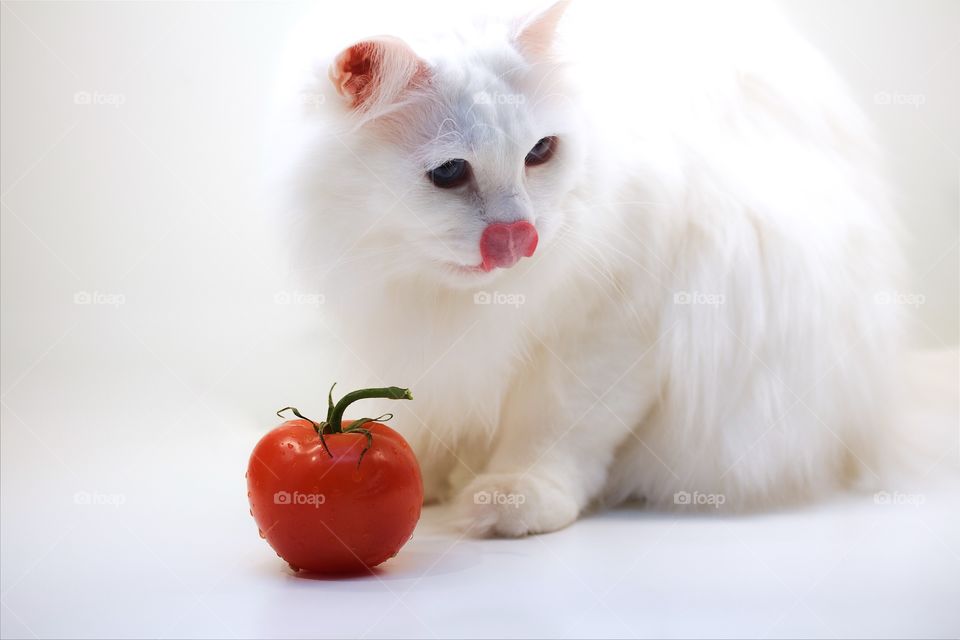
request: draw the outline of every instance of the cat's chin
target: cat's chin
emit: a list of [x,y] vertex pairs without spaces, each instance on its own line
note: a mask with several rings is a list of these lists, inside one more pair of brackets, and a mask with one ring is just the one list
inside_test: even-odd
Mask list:
[[490,273],[491,269],[484,268],[482,265],[463,265],[455,263],[450,263],[450,267],[457,273],[462,274],[468,277],[475,276],[481,276]]
[[470,289],[475,287],[492,281],[496,279],[498,275],[503,273],[504,269],[486,269],[479,265],[470,266],[451,262],[444,265],[440,277],[444,284],[454,289]]

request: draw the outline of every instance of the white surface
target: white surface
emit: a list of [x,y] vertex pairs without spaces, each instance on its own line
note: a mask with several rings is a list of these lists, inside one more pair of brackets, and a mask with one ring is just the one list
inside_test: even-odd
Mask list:
[[[631,637],[752,636],[883,637],[955,637],[960,628],[960,557],[960,511],[956,493],[918,493],[921,504],[876,504],[872,496],[848,497],[807,509],[740,518],[656,514],[628,509],[591,518],[557,534],[510,541],[460,539],[437,524],[441,514],[430,508],[409,546],[372,576],[347,580],[307,579],[293,575],[258,536],[245,504],[242,466],[253,439],[239,437],[204,411],[132,460],[121,484],[83,484],[92,491],[123,496],[122,506],[74,504],[75,472],[51,455],[45,468],[14,490],[21,469],[4,472],[3,637]],[[25,428],[6,431],[4,446],[41,446]],[[92,461],[76,459],[77,475]],[[69,447],[50,446],[69,459]]]
[[[564,532],[518,540],[471,540],[443,527],[443,512],[430,508],[410,544],[372,576],[347,580],[318,580],[294,576],[259,537],[247,509],[244,474],[248,455],[260,434],[278,421],[263,410],[263,421],[240,416],[219,397],[189,391],[152,356],[144,353],[142,365],[109,371],[109,352],[87,374],[65,373],[81,345],[59,346],[10,392],[2,408],[2,637],[754,637],[957,637],[960,626],[960,490],[933,471],[958,466],[956,441],[909,486],[899,486],[886,502],[870,493],[840,496],[823,504],[781,512],[739,517],[654,513],[628,508],[585,519]],[[922,360],[929,395],[909,422],[919,430],[930,424],[957,425],[957,351]]]
[[[265,250],[269,228],[254,195],[260,153],[254,131],[283,35],[303,11],[303,5],[256,3],[4,3],[2,9],[2,130],[0,152],[2,279],[0,450],[0,633],[3,637],[569,636],[955,636],[960,635],[960,509],[956,492],[931,485],[901,491],[924,501],[921,506],[875,504],[871,493],[784,513],[738,518],[692,517],[624,511],[587,519],[565,532],[519,541],[464,541],[438,527],[431,512],[409,546],[373,578],[333,582],[292,577],[257,535],[245,502],[243,474],[250,449],[283,403],[321,409],[327,381],[299,327],[323,333],[323,307],[275,303],[277,292],[290,292],[283,263]],[[926,304],[910,310],[921,342],[940,347],[957,343],[958,96],[956,78],[960,9],[952,2],[782,3],[846,74],[865,108],[878,120],[904,190],[905,222],[915,240],[910,254]],[[924,95],[923,107],[876,104],[878,91]],[[78,90],[123,97],[120,106],[75,104]],[[122,296],[122,305],[74,303],[82,292]],[[75,503],[78,491],[124,502],[118,506]]]

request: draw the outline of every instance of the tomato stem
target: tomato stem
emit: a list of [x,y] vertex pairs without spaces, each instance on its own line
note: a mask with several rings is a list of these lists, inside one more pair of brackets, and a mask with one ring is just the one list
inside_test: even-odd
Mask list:
[[328,433],[343,433],[342,423],[343,415],[347,407],[356,401],[364,399],[381,398],[398,400],[402,399],[413,400],[412,394],[409,389],[393,387],[363,389],[351,392],[345,395],[333,406],[328,415],[328,419],[324,424],[324,430]]
[[358,460],[358,467],[365,454],[372,445],[373,435],[364,425],[373,422],[379,422],[392,419],[393,414],[385,414],[377,418],[363,418],[353,421],[345,432],[342,425],[343,413],[349,405],[358,400],[372,398],[401,399],[413,400],[412,394],[409,389],[396,387],[374,388],[362,389],[349,393],[342,397],[338,403],[334,404],[332,397],[333,385],[328,394],[328,404],[327,419],[319,423],[303,415],[295,407],[286,407],[276,412],[281,418],[284,411],[290,411],[297,417],[310,423],[318,434],[322,447],[329,457],[333,457],[324,438],[324,434],[355,433],[366,436],[367,442]]

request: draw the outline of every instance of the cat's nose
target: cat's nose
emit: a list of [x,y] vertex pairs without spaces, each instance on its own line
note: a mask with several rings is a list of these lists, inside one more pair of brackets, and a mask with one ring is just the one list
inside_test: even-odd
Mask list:
[[538,243],[538,235],[534,225],[526,221],[519,221],[511,223],[498,223],[489,225],[484,231],[480,240],[480,249],[482,261],[481,268],[485,271],[490,271],[495,268],[508,268],[512,266],[522,257],[529,257],[533,255]]

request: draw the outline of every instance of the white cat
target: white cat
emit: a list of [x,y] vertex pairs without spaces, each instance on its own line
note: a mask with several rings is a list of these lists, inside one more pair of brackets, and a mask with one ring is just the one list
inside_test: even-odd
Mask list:
[[402,3],[410,30],[382,14],[366,16],[355,25],[329,24],[298,39],[283,81],[275,137],[290,227],[301,251],[298,268],[338,321],[330,325],[356,370],[338,379],[358,384],[412,386],[415,401],[388,405],[420,457],[428,499],[455,500],[472,532],[513,536],[562,529],[591,506],[638,498],[657,508],[755,509],[805,500],[878,472],[877,450],[897,369],[899,323],[894,306],[877,303],[896,286],[900,262],[885,190],[867,122],[826,62],[762,6],[709,3],[559,3],[516,20],[468,21],[437,34],[415,32],[428,9]]

